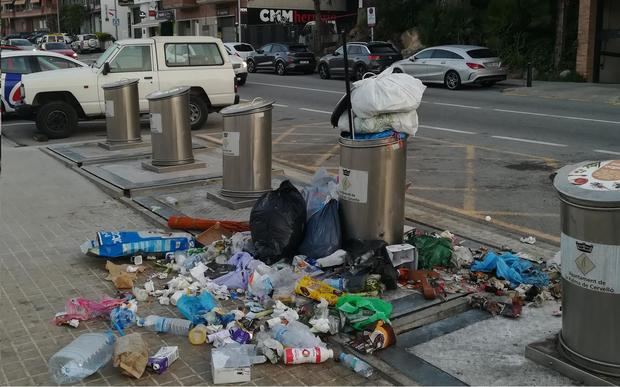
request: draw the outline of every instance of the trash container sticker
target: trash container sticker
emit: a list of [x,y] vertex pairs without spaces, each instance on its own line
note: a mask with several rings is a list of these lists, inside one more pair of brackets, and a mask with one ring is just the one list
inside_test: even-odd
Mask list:
[[224,156],[239,156],[239,146],[240,132],[223,132],[222,151]]
[[151,113],[150,116],[150,123],[151,133],[160,134],[162,133],[162,119],[161,114],[157,113]]
[[562,233],[561,238],[561,267],[562,277],[567,281],[573,284],[586,289],[603,293],[620,294],[620,246],[601,244],[578,240]]
[[368,172],[358,170],[348,169],[340,167],[339,172],[339,197],[342,199],[358,203],[367,203],[368,181]]
[[112,100],[106,100],[105,103],[105,116],[110,118],[114,117],[114,101]]
[[575,169],[568,174],[568,179],[571,184],[579,186],[584,189],[599,191],[611,191],[620,190],[620,160],[608,160],[606,161],[598,161],[587,164]]

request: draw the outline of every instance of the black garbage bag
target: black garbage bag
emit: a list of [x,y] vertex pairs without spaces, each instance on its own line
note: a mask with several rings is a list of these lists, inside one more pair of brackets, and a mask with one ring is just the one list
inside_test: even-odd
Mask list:
[[330,255],[341,247],[341,231],[338,204],[338,200],[332,199],[320,209],[320,210],[312,215],[306,224],[305,231],[305,235],[302,243],[299,248],[299,253],[313,259],[318,259]]
[[379,274],[381,277],[381,282],[390,290],[396,289],[398,285],[398,273],[392,264],[386,249],[387,243],[382,240],[370,240],[364,241],[353,239],[349,239],[343,244],[343,248],[348,252],[348,261],[345,263],[349,270],[343,275],[347,280],[347,291],[352,292],[361,291],[365,285],[365,279],[370,274]]
[[278,189],[263,194],[253,206],[250,216],[250,229],[252,238],[256,251],[256,258],[270,265],[284,258],[292,259],[304,237],[304,227],[306,219],[306,204],[304,198],[291,182],[287,180],[282,182]]

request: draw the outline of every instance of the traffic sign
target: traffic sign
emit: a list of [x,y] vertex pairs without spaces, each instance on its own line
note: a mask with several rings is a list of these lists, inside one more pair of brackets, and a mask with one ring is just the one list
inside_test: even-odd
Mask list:
[[367,16],[368,26],[373,27],[376,25],[376,12],[375,7],[371,7],[367,8]]
[[113,26],[119,26],[120,24],[120,19],[118,18],[113,18],[112,21]]

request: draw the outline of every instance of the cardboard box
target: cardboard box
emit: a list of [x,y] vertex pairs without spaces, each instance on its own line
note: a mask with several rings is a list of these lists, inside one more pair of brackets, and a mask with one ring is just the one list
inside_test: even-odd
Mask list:
[[227,384],[248,382],[251,381],[251,360],[246,351],[239,348],[228,348],[224,347],[219,349],[213,348],[211,356],[211,360],[213,380],[213,384]]

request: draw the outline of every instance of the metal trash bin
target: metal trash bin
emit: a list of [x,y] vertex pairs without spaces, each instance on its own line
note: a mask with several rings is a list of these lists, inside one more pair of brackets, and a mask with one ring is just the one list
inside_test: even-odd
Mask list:
[[406,169],[406,140],[400,140],[394,137],[368,140],[358,140],[343,137],[339,139],[340,146],[339,197],[344,237],[365,240],[381,239],[390,244],[397,244],[402,243],[403,237]]
[[106,143],[99,144],[106,148],[122,147],[123,145],[136,144],[141,142],[140,122],[139,116],[140,112],[139,107],[138,85],[139,79],[123,79],[118,81],[102,85],[104,92],[106,125],[107,139]]
[[257,97],[252,102],[233,105],[221,110],[224,126],[222,152],[223,156],[223,179],[221,192],[222,196],[251,198],[260,196],[271,189],[272,149],[272,111],[274,101],[267,101]]
[[559,171],[554,180],[554,186],[560,197],[561,211],[562,329],[559,336],[559,348],[561,353],[570,360],[583,368],[607,375],[620,376],[620,331],[617,326],[620,319],[620,223],[620,160],[585,162],[564,167]]
[[152,166],[171,166],[194,163],[189,112],[189,86],[180,86],[169,90],[153,92],[146,97],[149,101],[152,154]]

